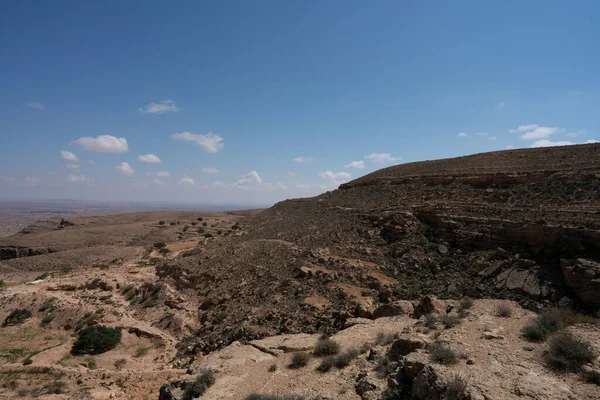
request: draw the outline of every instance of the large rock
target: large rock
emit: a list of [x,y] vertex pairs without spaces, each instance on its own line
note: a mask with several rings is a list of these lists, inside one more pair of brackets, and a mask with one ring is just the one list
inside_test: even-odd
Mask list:
[[390,304],[384,304],[380,306],[372,313],[372,317],[375,319],[382,317],[398,316],[401,315],[411,316],[414,312],[414,308],[411,302],[405,300],[401,300]]
[[600,306],[600,263],[586,259],[581,258],[574,260],[561,260],[562,270],[566,285],[575,291],[581,301],[594,306]]
[[313,349],[320,335],[318,334],[309,334],[302,333],[298,334],[286,334],[270,337],[263,339],[250,341],[249,344],[254,347],[264,352],[277,356],[284,353],[299,351],[308,351]]
[[414,309],[413,317],[417,319],[424,315],[430,314],[432,313],[440,315],[446,315],[446,305],[444,301],[437,299],[437,297],[432,295],[427,295],[421,299],[420,304]]
[[401,356],[405,356],[419,349],[424,349],[431,341],[424,336],[420,336],[414,337],[402,336],[394,341],[387,354],[388,358],[394,361],[398,360]]

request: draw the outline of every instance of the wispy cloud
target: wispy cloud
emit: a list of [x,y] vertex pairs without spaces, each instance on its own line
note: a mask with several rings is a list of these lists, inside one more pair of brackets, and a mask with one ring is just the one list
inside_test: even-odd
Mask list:
[[28,102],[27,105],[28,106],[31,108],[42,110],[46,109],[45,108],[41,103],[33,102]]
[[66,168],[71,169],[79,169],[80,167],[80,165],[78,164],[68,164],[67,163]]
[[364,156],[365,159],[369,159],[374,163],[383,164],[381,163],[389,162],[400,161],[402,157],[394,157],[389,153],[372,153],[372,154]]
[[26,185],[31,186],[35,186],[41,183],[41,179],[38,177],[31,177],[27,176],[29,177],[25,177],[24,181]]
[[66,179],[67,182],[72,183],[89,183],[93,181],[93,179],[82,174],[76,175],[70,174]]
[[313,161],[313,159],[312,157],[300,156],[292,159],[293,162],[302,163],[309,163]]
[[343,183],[347,181],[351,178],[350,174],[346,172],[339,172],[335,173],[331,171],[326,171],[319,173],[319,176],[324,179],[328,180],[334,183]]
[[101,135],[94,138],[92,137],[83,137],[74,141],[74,143],[80,145],[85,151],[112,153],[122,153],[128,151],[128,144],[126,138],[119,138],[109,135]]
[[288,176],[293,177],[295,177],[297,174],[296,173],[291,171],[287,171]]
[[138,161],[146,163],[161,163],[161,159],[157,156],[153,154],[147,154],[145,155],[141,155],[137,157]]
[[135,171],[127,162],[123,162],[116,166],[116,170],[125,175],[130,176],[134,174],[136,172]]
[[482,137],[488,136],[488,133],[486,132],[478,132],[477,131],[476,136],[484,136]]
[[80,161],[79,160],[79,158],[73,153],[68,151],[62,150],[61,151],[61,157],[66,160],[76,162]]
[[509,130],[509,133],[517,133],[529,131],[534,130],[540,126],[536,124],[528,124],[526,125],[520,125],[518,128],[512,129]]
[[244,175],[237,181],[235,183],[236,186],[243,186],[256,185],[260,184],[264,181],[263,180],[260,176],[257,171],[251,171]]
[[495,136],[490,136],[489,135],[488,140],[493,141],[497,140],[497,137]]
[[468,134],[465,132],[459,132],[457,135],[457,136],[462,137],[468,137]]
[[192,178],[188,177],[185,175],[176,183],[181,184],[193,185],[195,184],[195,180]]
[[494,107],[497,111],[499,111],[505,108],[506,104],[505,102],[499,101],[501,102],[497,102]]
[[354,168],[361,169],[365,168],[365,164],[364,161],[360,160],[361,161],[354,161],[346,165],[345,164],[345,168]]
[[169,172],[165,171],[159,171],[161,172],[157,172],[156,175],[158,177],[168,177],[170,176]]
[[588,140],[583,143],[576,143],[569,141],[552,141],[547,139],[543,139],[541,140],[536,141],[530,146],[533,147],[544,147],[563,146],[581,144],[587,144],[600,143],[596,140],[592,139]]
[[201,172],[215,174],[221,172],[216,168],[206,167],[201,169]]
[[180,133],[175,133],[171,135],[171,139],[177,140],[193,142],[202,147],[205,152],[210,153],[217,153],[224,148],[224,138],[220,136],[210,132],[205,135],[203,134],[194,134],[188,131]]
[[174,101],[170,100],[165,100],[158,103],[151,103],[146,106],[138,109],[141,113],[152,114],[163,114],[165,113],[179,111]]

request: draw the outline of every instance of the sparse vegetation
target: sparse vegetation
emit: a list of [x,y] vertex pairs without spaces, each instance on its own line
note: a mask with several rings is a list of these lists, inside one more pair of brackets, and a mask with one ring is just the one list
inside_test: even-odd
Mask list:
[[227,313],[222,311],[221,311],[214,316],[213,321],[214,323],[219,324],[224,321],[227,317]]
[[154,247],[159,249],[162,248],[166,247],[166,243],[162,242],[156,242],[158,243],[154,243]]
[[583,371],[582,376],[586,382],[600,386],[600,372],[599,372],[595,370],[592,370],[588,371]]
[[55,297],[53,297],[48,299],[40,306],[39,311],[39,312],[52,311],[54,308],[53,302],[57,300],[57,298]]
[[122,334],[120,328],[111,328],[101,325],[91,326],[80,331],[78,338],[75,342],[72,347],[71,353],[75,355],[84,354],[100,354],[110,350],[117,346],[120,343]]
[[165,246],[164,248],[160,248],[158,251],[159,253],[163,255],[166,255],[172,252],[167,248]]
[[273,364],[269,367],[268,371],[271,372],[275,372],[277,370],[277,366],[274,364]]
[[245,398],[244,400],[304,400],[304,397],[300,396],[292,395],[286,395],[282,396],[276,395],[264,395],[253,393]]
[[328,356],[324,358],[323,358],[321,362],[317,367],[316,370],[323,373],[330,371],[334,366],[335,364],[335,356]]
[[215,384],[216,379],[214,373],[210,370],[205,370],[199,374],[193,384],[187,387],[185,391],[183,396],[183,400],[191,400],[199,397],[203,395],[209,387]]
[[567,333],[559,333],[553,337],[550,341],[548,350],[544,352],[543,357],[548,367],[554,371],[563,372],[579,372],[584,364],[594,361],[595,357],[591,346],[588,342],[578,339]]
[[40,326],[43,327],[44,327],[51,323],[56,317],[56,315],[50,314],[48,315],[47,315],[42,318]]
[[445,327],[446,328],[452,328],[457,325],[461,323],[461,319],[459,317],[446,315],[441,317],[440,320]]
[[53,394],[61,394],[65,392],[65,389],[67,385],[65,382],[59,380],[55,380],[55,381],[48,383],[44,386],[44,390],[46,393]]
[[43,280],[49,277],[50,277],[50,273],[46,272],[36,277],[34,280]]
[[202,217],[198,217],[197,220],[199,221],[203,221],[203,218]]
[[391,344],[394,340],[396,335],[392,334],[387,334],[383,332],[379,332],[376,337],[375,342],[375,344],[380,345],[386,345]]
[[430,357],[433,362],[445,365],[455,364],[457,361],[457,357],[454,351],[449,347],[436,342],[430,345],[429,348]]
[[427,314],[425,317],[425,326],[431,329],[433,329],[435,328],[438,321],[438,317],[436,314],[430,313],[432,314]]
[[467,391],[468,381],[462,374],[456,373],[451,375],[446,385],[445,398],[449,400],[465,400],[469,398]]
[[472,299],[467,297],[464,297],[460,302],[460,309],[462,310],[466,310],[470,309],[473,305],[474,303]]
[[293,353],[292,359],[290,364],[289,364],[288,368],[293,369],[298,369],[303,367],[307,365],[307,364],[310,359],[310,355],[306,352],[300,351],[301,352],[297,352]]
[[135,358],[139,358],[145,356],[151,348],[152,347],[139,347],[136,351],[134,356]]
[[159,220],[159,225],[165,225],[165,221],[161,220],[160,222]]
[[359,353],[360,354],[358,350],[354,349],[350,349],[350,350],[336,356],[335,355],[334,362],[335,368],[342,369],[349,365],[351,361],[358,357]]
[[598,320],[592,317],[576,313],[572,310],[567,308],[551,308],[543,311],[538,315],[534,321],[524,327],[522,332],[524,337],[528,340],[534,342],[543,342],[552,334],[572,325],[579,323],[589,323],[598,325]]
[[205,233],[204,236],[206,238],[211,238],[214,236],[210,233]]
[[326,356],[338,354],[340,350],[340,347],[338,343],[331,339],[326,336],[322,336],[316,343],[314,351],[314,355],[319,356]]
[[498,317],[507,318],[511,316],[512,314],[512,308],[509,304],[505,303],[501,303],[496,306],[496,314]]
[[114,365],[117,370],[121,370],[126,363],[127,362],[126,359],[119,359],[114,362]]
[[30,310],[26,309],[14,309],[5,319],[3,325],[8,326],[17,325],[23,323],[26,319],[31,318],[32,315]]
[[397,363],[396,363],[392,361],[386,356],[382,356],[382,357],[377,358],[376,366],[375,367],[375,371],[377,372],[378,376],[382,378],[389,375],[396,369]]

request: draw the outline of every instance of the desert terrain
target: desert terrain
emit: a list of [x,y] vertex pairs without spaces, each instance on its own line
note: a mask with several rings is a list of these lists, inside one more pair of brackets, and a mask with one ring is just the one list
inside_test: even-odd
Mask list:
[[[165,211],[99,216],[65,216],[39,220],[0,240],[0,321],[5,321],[16,310],[26,310],[21,317],[0,327],[0,398],[27,397],[77,399],[278,399],[600,399],[600,326],[597,319],[600,302],[600,144],[492,152],[457,158],[399,165],[374,172],[317,197],[283,201],[266,210],[212,213]],[[98,354],[82,354],[72,351],[86,329],[96,327],[120,328],[120,342]],[[580,342],[583,354],[576,367],[549,361],[557,339]],[[334,350],[319,351],[326,344]]]

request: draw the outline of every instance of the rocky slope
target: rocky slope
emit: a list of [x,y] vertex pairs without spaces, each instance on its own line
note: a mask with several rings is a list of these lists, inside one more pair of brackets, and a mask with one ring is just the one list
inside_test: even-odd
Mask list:
[[284,201],[263,212],[247,224],[247,234],[226,240],[221,246],[157,267],[161,279],[197,297],[202,328],[182,344],[182,353],[209,352],[235,340],[251,340],[267,335],[302,332],[336,332],[350,317],[369,317],[386,312],[378,309],[396,300],[415,299],[427,292],[445,298],[509,298],[534,311],[550,305],[573,305],[593,313],[600,305],[600,169],[600,144],[544,149],[514,150],[389,167],[343,185],[338,190],[313,198]]

